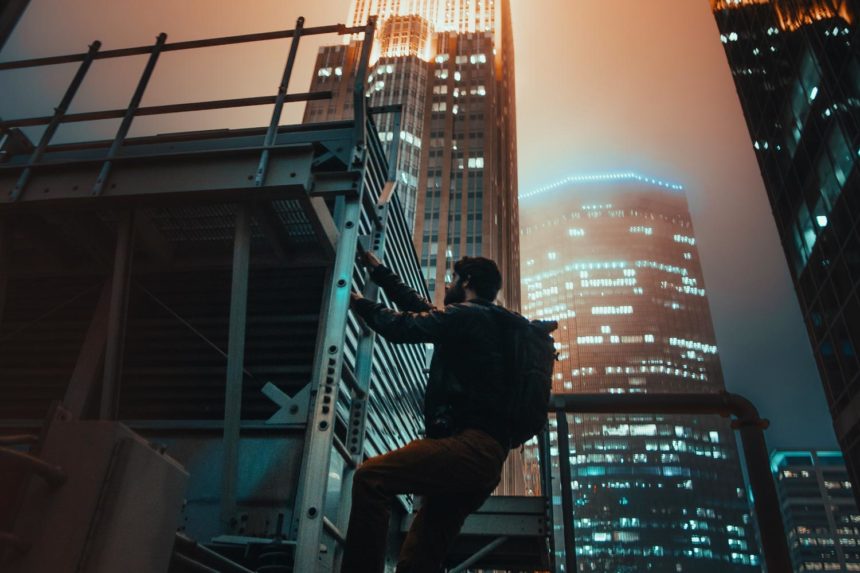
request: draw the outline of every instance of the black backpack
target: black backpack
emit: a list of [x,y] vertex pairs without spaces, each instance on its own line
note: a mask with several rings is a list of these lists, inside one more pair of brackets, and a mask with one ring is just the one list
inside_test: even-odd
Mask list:
[[520,315],[500,308],[503,342],[505,346],[504,353],[508,372],[507,385],[506,415],[512,449],[517,448],[534,436],[543,431],[547,423],[554,364],[558,356],[550,333],[557,329],[559,323],[552,321],[528,320]]

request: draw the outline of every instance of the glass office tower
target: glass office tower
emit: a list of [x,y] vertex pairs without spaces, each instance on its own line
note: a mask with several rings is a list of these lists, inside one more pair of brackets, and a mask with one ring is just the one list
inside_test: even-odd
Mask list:
[[843,572],[860,571],[860,513],[853,497],[852,487],[841,453],[829,451],[797,451],[775,450],[771,456],[771,463],[783,515],[795,573],[810,571],[830,571]]
[[712,5],[769,198],[834,421],[834,427],[854,483],[860,484],[860,332],[860,174],[856,167],[860,153],[860,55],[857,19],[860,14],[857,0],[712,0]]
[[[347,25],[363,25],[369,16],[377,16],[377,32],[371,54],[371,69],[366,79],[371,106],[403,105],[399,130],[391,113],[374,116],[382,139],[390,145],[399,137],[396,190],[404,209],[424,275],[437,306],[443,306],[445,281],[451,278],[453,264],[463,255],[488,257],[498,262],[504,281],[497,301],[515,311],[520,305],[519,233],[515,117],[514,57],[509,0],[352,0]],[[346,36],[344,44],[320,48],[310,91],[333,91],[333,99],[308,102],[303,120],[310,123],[334,121],[352,116],[354,73],[363,38]],[[521,452],[512,451],[498,491],[508,494],[525,493]]]
[[[720,392],[724,385],[695,238],[682,187],[629,173],[571,178],[521,196],[524,313],[531,318],[557,319],[561,326],[554,334],[560,355],[554,375],[554,392],[654,393],[659,392]],[[573,518],[580,571],[759,571],[759,559],[734,436],[726,420],[712,416],[640,415],[570,415],[572,485],[575,502]]]

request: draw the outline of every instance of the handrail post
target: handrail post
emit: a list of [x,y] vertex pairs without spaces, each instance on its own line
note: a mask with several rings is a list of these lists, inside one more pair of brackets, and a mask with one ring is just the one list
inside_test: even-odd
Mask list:
[[757,410],[751,402],[738,395],[730,394],[729,398],[735,407],[734,412],[739,419],[732,422],[732,427],[739,431],[743,453],[746,463],[754,504],[767,571],[774,573],[790,573],[792,569],[788,544],[778,497],[769,462],[769,457],[764,432],[768,425],[766,421],[761,419]]
[[258,166],[255,178],[255,187],[260,187],[264,184],[270,153],[269,147],[275,143],[279,124],[299,44],[304,23],[304,17],[298,17],[285,67],[279,87],[273,111],[264,141],[264,146]]
[[101,41],[94,41],[90,46],[86,56],[83,60],[48,125],[43,134],[26,167],[19,177],[15,187],[10,193],[11,202],[16,202],[24,191],[32,173],[32,168],[40,159],[65,116],[66,112],[84,79],[101,46]]
[[376,21],[376,16],[371,16],[368,20],[365,31],[358,67],[356,71],[353,96],[356,146],[359,150],[364,150],[365,140],[367,109],[367,104],[365,96],[365,85],[367,78],[367,73],[369,65],[369,61],[375,35]]
[[128,133],[156,64],[167,38],[167,34],[161,32],[158,36],[149,58],[116,135],[108,152],[106,160],[94,185],[91,194],[96,197],[101,194],[111,171],[112,159],[116,157]]
[[557,434],[559,453],[560,487],[562,502],[562,525],[565,559],[565,571],[571,573],[576,571],[576,557],[574,519],[572,488],[572,482],[570,462],[569,428],[566,416],[566,412],[562,403],[557,403],[556,415],[557,423]]
[[538,436],[541,493],[545,501],[545,512],[547,519],[547,537],[549,542],[550,558],[550,565],[554,571],[556,570],[555,543],[555,535],[553,526],[555,519],[552,499],[553,495],[552,476],[552,467],[550,431],[548,425]]

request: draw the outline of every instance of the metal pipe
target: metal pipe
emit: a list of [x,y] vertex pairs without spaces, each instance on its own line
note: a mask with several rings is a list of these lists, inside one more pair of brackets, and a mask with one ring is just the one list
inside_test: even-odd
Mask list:
[[557,427],[557,434],[559,454],[560,488],[562,503],[562,525],[565,559],[565,572],[576,572],[576,555],[573,502],[572,491],[572,482],[570,464],[569,430],[565,410],[560,408],[556,411]]
[[100,195],[110,174],[111,166],[111,159],[117,155],[127,135],[146,88],[151,77],[167,37],[164,32],[158,35],[155,45],[151,49],[149,58],[130,101],[126,112],[107,155],[107,158],[93,187],[91,194],[95,196]]
[[551,444],[549,429],[547,428],[540,433],[538,442],[539,450],[539,461],[541,472],[541,494],[545,501],[545,511],[547,519],[547,536],[549,544],[550,553],[550,567],[556,571],[555,546],[555,537],[553,525],[555,522],[554,509],[552,501],[553,492],[552,485],[552,462],[550,454]]
[[237,500],[239,446],[241,423],[241,407],[243,384],[247,312],[248,280],[250,265],[251,231],[251,207],[243,204],[238,206],[235,229],[228,342],[228,358],[226,378],[224,431],[223,437],[224,459],[222,486],[221,515],[223,524],[226,528],[235,511]]
[[[265,41],[289,38],[293,36],[294,30],[277,31],[180,42],[165,44],[162,51],[167,52],[243,43]],[[65,55],[4,62],[0,63],[0,71],[7,70],[78,62],[86,58],[86,53]],[[302,29],[304,36],[336,33],[341,35],[361,33],[365,31],[365,26],[349,27],[341,24]],[[96,60],[149,54],[152,49],[151,45],[102,51],[96,58]]]
[[358,465],[356,461],[350,453],[346,446],[343,443],[337,436],[333,436],[333,444],[336,451],[340,454],[344,461],[350,469],[355,469]]
[[[276,103],[277,96],[257,96],[253,97],[216,100],[140,107],[134,112],[135,117],[220,109],[268,105]],[[60,123],[69,123],[121,118],[125,116],[127,109],[119,109],[77,113],[64,115]],[[0,129],[7,129],[17,127],[35,126],[49,124],[55,116],[42,116],[0,121]],[[283,100],[287,103],[330,99],[334,93],[330,91],[319,91],[293,94],[287,94]]]
[[50,121],[30,159],[29,164],[20,175],[15,187],[10,193],[11,201],[16,201],[23,192],[30,178],[32,171],[32,165],[37,164],[62,121],[71,102],[84,79],[101,45],[100,41],[96,41],[91,44],[86,57],[82,62]]
[[365,86],[370,55],[375,34],[376,22],[376,16],[371,16],[364,30],[365,35],[362,46],[358,67],[356,71],[353,98],[356,148],[360,149],[363,152],[365,144],[366,118],[366,109],[367,103],[365,95]]
[[324,515],[322,519],[324,529],[342,546],[346,544],[346,539],[342,532],[326,517]]
[[768,572],[779,573],[790,573],[793,569],[778,497],[769,462],[769,457],[762,424],[756,419],[739,419],[733,424],[739,431],[749,479],[754,499],[754,507],[757,516],[765,562]]
[[129,210],[121,215],[118,227],[111,286],[106,343],[105,347],[104,370],[100,408],[100,420],[117,420],[119,403],[119,388],[121,380],[129,286],[133,262],[134,238],[134,210]]
[[25,434],[23,435],[14,435],[0,436],[0,446],[30,445],[38,442],[38,435]]
[[452,569],[449,570],[449,573],[463,573],[469,567],[494,550],[508,540],[508,536],[502,536],[489,543],[463,562]]
[[[277,94],[268,129],[264,141],[264,146],[268,147],[274,144],[288,87],[295,61],[304,23],[304,17],[298,17],[296,27],[293,35],[287,60]],[[269,149],[264,149],[261,156],[255,178],[255,187],[261,187],[264,183],[269,160]]]
[[4,466],[30,472],[40,477],[48,484],[53,487],[58,487],[64,484],[67,478],[65,472],[58,466],[51,464],[40,458],[30,454],[7,448],[0,447],[0,467]]

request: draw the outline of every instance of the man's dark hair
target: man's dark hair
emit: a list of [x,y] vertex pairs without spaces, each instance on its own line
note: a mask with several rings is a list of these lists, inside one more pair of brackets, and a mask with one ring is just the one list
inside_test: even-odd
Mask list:
[[464,256],[454,264],[453,269],[462,281],[468,281],[471,288],[482,298],[491,301],[495,299],[502,285],[502,277],[497,265],[493,260],[483,257],[474,257]]

